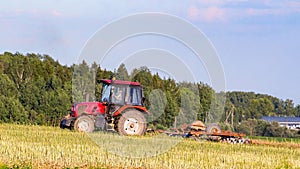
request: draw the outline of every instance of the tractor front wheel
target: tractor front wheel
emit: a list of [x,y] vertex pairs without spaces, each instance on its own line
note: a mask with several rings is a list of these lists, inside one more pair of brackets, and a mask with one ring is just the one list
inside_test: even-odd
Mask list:
[[81,116],[77,118],[74,124],[74,128],[76,131],[87,132],[93,132],[95,127],[94,126],[94,121],[93,119],[89,117],[84,115],[85,116]]
[[147,127],[146,122],[146,120],[144,116],[140,111],[136,110],[129,110],[125,112],[124,112],[117,121],[116,128],[116,129],[120,135],[143,135],[146,131]]

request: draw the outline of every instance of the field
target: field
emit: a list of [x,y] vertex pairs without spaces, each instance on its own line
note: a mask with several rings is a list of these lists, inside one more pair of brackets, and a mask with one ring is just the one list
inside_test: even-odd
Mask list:
[[75,132],[67,130],[63,130],[56,127],[34,126],[28,126],[5,124],[0,124],[0,168],[94,168],[269,168],[300,168],[300,150],[298,141],[290,141],[279,145],[281,146],[264,145],[235,145],[231,144],[202,141],[196,141],[189,139],[182,139],[164,136],[163,135],[138,137],[121,137],[112,133],[105,133],[99,132],[88,135],[84,133]]
[[256,139],[272,142],[283,142],[288,143],[286,142],[296,143],[300,143],[300,138],[289,138],[273,137],[266,137],[258,136],[254,136],[250,138],[255,139]]

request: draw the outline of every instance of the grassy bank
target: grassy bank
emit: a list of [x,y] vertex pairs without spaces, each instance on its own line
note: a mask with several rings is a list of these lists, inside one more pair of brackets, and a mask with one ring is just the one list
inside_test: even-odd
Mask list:
[[287,142],[296,143],[300,143],[300,138],[290,138],[274,137],[270,137],[254,136],[249,137],[252,139],[257,139],[266,141],[275,142]]

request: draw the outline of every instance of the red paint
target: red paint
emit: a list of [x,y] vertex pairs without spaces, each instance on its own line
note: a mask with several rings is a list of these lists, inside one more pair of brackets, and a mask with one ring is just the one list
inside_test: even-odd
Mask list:
[[[119,80],[115,80],[114,79],[113,84],[128,85],[136,86],[140,86],[142,85],[138,82],[134,82]],[[102,79],[101,82],[109,84],[113,83],[112,82],[112,80],[108,79]]]
[[120,108],[120,109],[115,112],[113,116],[115,117],[122,113],[124,110],[129,109],[135,109],[139,110],[144,113],[146,114],[150,114],[149,113],[145,107],[141,106],[135,106],[129,105],[125,105]]
[[[105,105],[103,103],[99,102],[79,102],[81,103],[74,104],[71,109],[72,113],[71,114],[72,117],[76,117],[79,116],[79,111],[80,109],[81,113],[84,113],[92,115],[103,114],[105,113]],[[82,108],[82,109],[80,108],[81,106]]]

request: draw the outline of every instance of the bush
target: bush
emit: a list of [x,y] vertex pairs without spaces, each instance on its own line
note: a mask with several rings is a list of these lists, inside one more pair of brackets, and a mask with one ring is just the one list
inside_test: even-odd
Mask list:
[[261,120],[252,119],[248,119],[243,121],[235,127],[237,132],[243,133],[247,135],[254,136],[259,136],[278,137],[285,137],[289,138],[297,136],[296,135],[295,131],[293,131],[285,127],[280,126],[277,122],[268,123],[268,122]]

